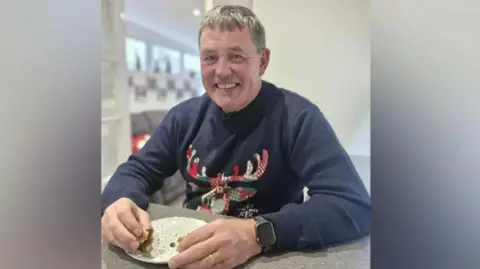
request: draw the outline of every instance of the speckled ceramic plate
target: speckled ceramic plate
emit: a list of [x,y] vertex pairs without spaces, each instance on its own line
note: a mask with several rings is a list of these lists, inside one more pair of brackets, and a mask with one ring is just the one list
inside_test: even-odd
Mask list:
[[151,223],[153,230],[154,228],[153,240],[152,244],[153,248],[151,252],[147,254],[140,254],[126,253],[133,258],[144,262],[158,264],[166,264],[171,258],[177,254],[176,248],[178,244],[178,239],[199,228],[206,224],[205,221],[197,219],[184,217],[171,217],[154,220]]

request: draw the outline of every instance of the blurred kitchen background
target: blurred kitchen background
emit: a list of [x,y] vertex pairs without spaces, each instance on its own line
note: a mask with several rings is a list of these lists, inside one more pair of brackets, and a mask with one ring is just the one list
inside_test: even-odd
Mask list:
[[[102,188],[118,165],[127,159],[129,155],[142,147],[164,115],[171,107],[186,99],[201,95],[205,92],[201,82],[197,39],[200,22],[205,11],[218,4],[239,4],[251,8],[260,18],[266,28],[267,46],[272,50],[271,61],[264,78],[278,85],[300,93],[318,105],[333,126],[341,142],[348,151],[368,189],[370,189],[370,8],[368,0],[213,0],[102,0],[103,33],[102,38]],[[179,175],[174,175],[152,200],[164,204],[179,204],[183,198],[184,184]]]

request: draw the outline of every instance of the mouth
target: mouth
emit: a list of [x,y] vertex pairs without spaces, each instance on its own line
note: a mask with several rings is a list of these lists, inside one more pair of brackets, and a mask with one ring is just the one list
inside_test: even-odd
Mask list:
[[220,84],[216,83],[218,84],[214,84],[215,88],[225,90],[231,90],[235,88],[240,86],[240,83],[221,84]]

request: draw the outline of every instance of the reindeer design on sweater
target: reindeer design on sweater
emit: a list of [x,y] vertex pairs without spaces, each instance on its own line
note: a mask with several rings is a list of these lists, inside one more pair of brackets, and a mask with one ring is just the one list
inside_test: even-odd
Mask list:
[[[204,165],[200,170],[199,166],[200,159],[195,156],[196,151],[190,144],[186,154],[187,160],[186,171],[189,175],[198,180],[209,183],[211,189],[202,196],[200,205],[197,210],[202,211],[206,211],[217,214],[224,214],[228,212],[229,206],[231,201],[239,202],[243,202],[252,197],[256,194],[257,190],[253,188],[243,187],[233,188],[229,186],[230,183],[235,182],[252,182],[260,179],[263,175],[268,165],[268,151],[263,149],[261,157],[257,152],[253,156],[257,162],[257,169],[254,169],[254,164],[250,161],[247,162],[245,173],[242,175],[239,174],[239,166],[237,165],[233,166],[233,175],[226,175],[223,173],[218,173],[216,177],[211,177],[207,176],[207,169]],[[193,190],[199,187],[193,183],[189,183]]]

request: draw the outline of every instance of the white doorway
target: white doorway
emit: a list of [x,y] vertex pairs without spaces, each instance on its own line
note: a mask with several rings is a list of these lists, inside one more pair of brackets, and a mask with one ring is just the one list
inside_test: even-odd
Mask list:
[[126,38],[125,31],[125,24],[123,20],[124,14],[124,0],[102,0],[102,59],[101,64],[102,86],[102,105],[101,132],[102,138],[101,150],[102,162],[101,166],[102,170],[102,187],[121,162],[124,162],[131,153],[130,140],[130,120],[128,102],[128,92],[126,75],[125,42]]

